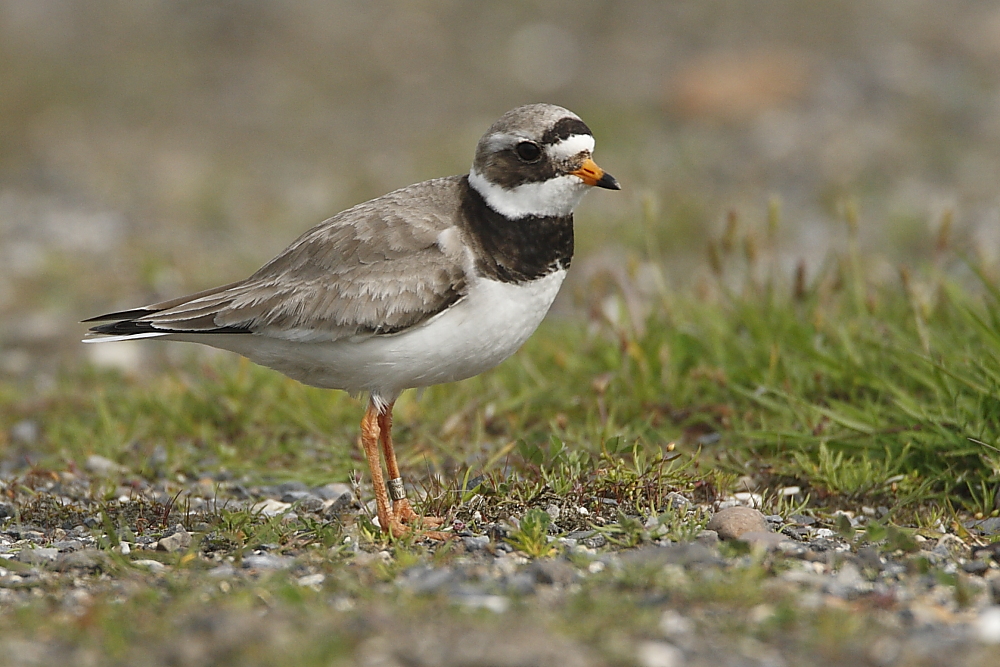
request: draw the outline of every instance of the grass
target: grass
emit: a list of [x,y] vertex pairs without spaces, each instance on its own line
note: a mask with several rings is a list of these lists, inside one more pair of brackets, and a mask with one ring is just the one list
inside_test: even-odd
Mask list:
[[[504,481],[512,470],[531,483],[528,499],[546,491],[565,497],[579,482],[616,484],[605,472],[628,460],[638,489],[642,476],[664,482],[662,465],[668,458],[682,457],[686,471],[665,481],[677,485],[698,478],[720,492],[742,474],[802,485],[814,498],[908,506],[941,503],[972,513],[995,514],[1000,480],[1000,293],[987,268],[965,260],[942,242],[924,271],[901,269],[898,281],[874,283],[852,238],[845,253],[833,256],[807,281],[801,268],[793,280],[782,279],[766,261],[779,222],[773,212],[764,232],[742,231],[735,216],[707,254],[713,277],[700,291],[647,290],[645,321],[603,312],[586,327],[574,322],[548,322],[519,355],[495,371],[456,385],[432,387],[421,397],[406,393],[396,408],[397,437],[405,466],[424,479],[437,470],[447,479],[486,476],[495,495],[510,496],[511,486]],[[91,453],[108,457],[149,478],[248,476],[319,484],[365,468],[356,444],[359,402],[341,393],[310,389],[241,360],[211,358],[137,380],[87,368],[67,371],[52,390],[40,394],[9,383],[0,390],[2,433],[24,418],[41,424],[41,440],[18,454],[41,467],[82,466]],[[651,516],[659,513],[653,496],[633,502]],[[442,511],[461,494],[455,487],[437,509]]]
[[[601,295],[604,305],[587,321],[548,321],[519,354],[496,370],[459,384],[404,395],[397,404],[395,435],[407,479],[423,490],[423,511],[448,516],[477,530],[492,521],[509,524],[505,541],[532,559],[566,552],[549,529],[557,509],[560,531],[594,530],[616,550],[663,538],[690,542],[709,517],[671,503],[671,492],[706,503],[756,481],[767,513],[815,513],[884,505],[889,514],[857,531],[842,514],[830,524],[856,547],[876,542],[882,551],[907,553],[915,549],[913,530],[941,529],[976,516],[996,515],[1000,468],[1000,296],[992,267],[966,259],[943,241],[922,267],[898,271],[898,279],[875,281],[854,241],[811,274],[783,278],[775,267],[777,214],[760,230],[743,230],[735,216],[707,253],[705,279],[681,289],[637,287],[656,256],[636,256],[631,273]],[[84,523],[105,536],[101,546],[110,557],[85,601],[74,607],[56,582],[39,599],[0,613],[0,634],[29,641],[54,639],[63,659],[96,654],[123,663],[136,645],[156,646],[164,661],[187,665],[178,637],[218,664],[325,664],[353,652],[394,623],[466,622],[447,599],[410,594],[387,583],[414,564],[455,565],[461,553],[452,544],[432,551],[410,539],[384,540],[363,514],[352,529],[335,518],[269,517],[221,499],[193,513],[186,511],[190,490],[299,480],[309,485],[351,481],[366,467],[356,443],[362,404],[342,393],[312,389],[235,358],[212,356],[136,378],[87,367],[69,369],[45,391],[10,382],[0,383],[0,452],[17,473],[2,489],[18,510],[8,526],[66,528]],[[667,600],[711,621],[732,610],[759,620],[739,622],[728,630],[845,661],[844,638],[876,636],[847,611],[798,609],[794,594],[767,584],[777,566],[747,552],[738,565],[713,576],[657,564],[599,573],[564,598],[557,614],[529,601],[516,601],[518,624],[579,637],[613,660],[629,662],[620,638],[657,637],[655,601]],[[165,574],[148,573],[122,554],[120,542],[157,536],[179,522],[198,534],[193,547],[181,553],[151,554],[171,566]],[[262,548],[298,556],[297,570],[230,582],[206,576],[210,568]],[[49,490],[74,476],[93,454],[111,458],[128,472],[103,481],[93,476],[78,505],[55,505]],[[153,487],[173,498],[172,502],[119,502],[123,481]],[[368,552],[386,551],[391,560],[354,556],[350,536]],[[26,419],[39,425],[37,440],[13,435]],[[474,627],[498,627],[511,622],[485,615],[473,619]],[[802,488],[793,498],[778,492],[791,484]],[[639,302],[616,297],[639,292]]]

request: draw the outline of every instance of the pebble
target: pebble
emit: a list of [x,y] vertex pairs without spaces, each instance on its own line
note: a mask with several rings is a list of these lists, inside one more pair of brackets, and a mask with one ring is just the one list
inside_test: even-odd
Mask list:
[[32,445],[36,443],[40,437],[41,431],[38,423],[33,420],[20,420],[11,427],[9,432],[11,441],[24,445]]
[[54,548],[23,548],[17,556],[17,560],[22,563],[37,565],[47,564],[55,561],[59,554],[59,550]]
[[789,541],[787,537],[781,534],[768,531],[749,531],[742,534],[739,539],[755,547],[759,547],[768,550],[775,550],[779,545]]
[[290,568],[294,563],[294,559],[289,557],[266,553],[247,556],[243,558],[243,567],[247,569],[256,570],[277,570]]
[[321,573],[303,576],[297,579],[296,582],[299,586],[304,587],[319,589],[325,580],[325,575]]
[[733,497],[739,504],[753,508],[763,506],[763,497],[761,494],[748,492],[740,492],[733,494]]
[[694,630],[694,622],[673,609],[667,609],[662,613],[659,623],[659,628],[667,638],[682,637],[691,634]]
[[177,526],[173,534],[160,538],[157,543],[156,550],[171,553],[187,549],[192,545],[192,536],[181,526]]
[[435,592],[452,583],[454,579],[453,571],[448,567],[437,568],[426,566],[419,566],[406,570],[401,584],[415,593],[422,594]]
[[707,525],[707,529],[716,531],[720,539],[725,540],[739,539],[745,533],[754,531],[761,532],[768,532],[768,524],[764,516],[760,511],[746,507],[735,506],[722,509],[715,513]]
[[506,597],[500,595],[482,594],[470,594],[466,595],[454,595],[450,597],[452,601],[468,609],[484,609],[497,614],[501,614],[507,611],[510,605],[510,600]]
[[991,536],[1000,534],[1000,517],[993,517],[983,520],[970,522],[968,527],[977,529],[982,535]]
[[[532,560],[507,554],[503,531],[489,518],[470,522],[458,548],[446,561],[403,570],[390,585],[418,594],[441,595],[462,609],[504,614],[524,595],[562,601],[582,578],[613,579],[628,568],[659,573],[672,589],[685,587],[726,567],[739,567],[754,558],[717,550],[718,533],[769,549],[765,562],[780,563],[765,583],[779,594],[746,611],[746,619],[764,626],[774,622],[782,592],[794,590],[796,607],[801,610],[885,608],[889,626],[885,635],[871,640],[859,655],[861,662],[888,667],[932,651],[945,652],[960,641],[993,651],[1000,637],[1000,543],[974,548],[957,536],[916,538],[919,553],[886,552],[883,545],[852,544],[820,524],[830,525],[828,514],[766,517],[752,508],[736,506],[716,512],[710,529],[703,530],[693,543],[674,543],[664,540],[625,550],[611,544],[596,530],[578,530],[559,539],[571,556]],[[104,525],[96,504],[84,504],[84,513],[62,527],[18,525],[11,521],[0,521],[0,601],[36,596],[65,571],[65,581],[88,581],[90,572],[103,571],[94,581],[116,577],[109,553],[94,548]],[[624,655],[643,665],[731,664],[713,661],[703,631],[712,624],[695,609],[664,609],[673,599],[653,595],[646,603],[662,616],[646,642],[624,648]],[[333,484],[312,488],[297,484],[270,486],[268,499],[253,506],[250,501],[268,496],[260,487],[234,481],[213,486],[212,492],[240,494],[240,508],[268,508],[286,518],[295,513],[359,507],[348,486]],[[277,543],[244,558],[239,568],[218,559],[205,542],[205,557],[219,564],[204,574],[224,593],[262,571],[294,568],[291,583],[320,591],[330,575],[304,569],[320,561],[280,555]],[[153,548],[181,551],[196,543],[192,534],[180,527],[157,541],[149,532],[130,537],[133,556]],[[76,472],[49,485],[63,505],[87,497],[86,475]],[[766,653],[768,641],[747,643],[751,664],[781,665],[782,655]],[[545,510],[577,526],[584,515],[575,503],[562,509],[553,502]],[[363,539],[352,557],[359,564],[394,560],[390,552],[366,553]],[[145,491],[169,501],[177,491],[150,481],[128,498],[131,503]],[[598,521],[616,512],[614,501],[587,500]],[[718,525],[725,516],[743,516],[763,531]],[[956,587],[940,577],[963,580],[970,602],[963,608],[956,607]],[[843,516],[856,521],[884,513],[882,508],[860,508]],[[162,562],[140,559],[131,562],[154,572],[170,570]],[[696,506],[679,493],[664,503],[679,510]],[[0,503],[0,520],[15,514],[18,500]],[[357,534],[345,520],[344,545],[358,544]],[[991,529],[990,523],[980,522],[968,528],[974,535]],[[75,588],[60,593],[67,609],[71,608]],[[348,610],[355,604],[345,596],[333,608]],[[922,575],[917,562],[930,564],[931,572]],[[330,553],[341,559],[344,547],[337,545]],[[94,530],[78,525],[86,516]],[[198,533],[210,533],[212,527],[205,523]],[[647,522],[653,531],[659,527],[656,519]],[[121,486],[115,495],[133,492]],[[782,534],[767,530],[781,525]]]
[[691,506],[692,502],[682,494],[675,492],[670,492],[665,497],[665,503],[666,507],[676,509],[684,509]]
[[695,539],[699,543],[710,547],[716,545],[719,540],[719,534],[714,530],[704,529],[698,533]]
[[95,454],[89,456],[84,463],[84,469],[99,477],[109,477],[122,474],[127,472],[127,468],[105,457]]
[[993,605],[983,610],[978,616],[975,622],[974,626],[977,638],[982,642],[988,644],[1000,644],[1000,605]]
[[353,501],[353,494],[350,485],[342,483],[329,483],[325,485],[313,488],[311,492],[318,497],[326,501],[337,500],[345,495],[349,496],[349,501]]
[[463,537],[462,540],[464,547],[469,551],[479,551],[487,548],[490,543],[490,538],[484,535],[482,536],[471,536]]
[[51,546],[62,552],[69,551],[77,551],[84,548],[83,542],[74,539],[72,540],[62,540],[53,542]]
[[682,667],[685,663],[683,651],[670,643],[659,641],[646,641],[639,644],[636,651],[636,657],[638,664],[642,667]]
[[232,564],[228,563],[224,563],[209,570],[206,574],[211,577],[221,579],[231,578],[235,575],[236,571]]
[[73,570],[84,570],[92,572],[104,569],[109,562],[109,558],[107,554],[97,549],[82,549],[84,550],[66,552],[59,555],[55,562],[54,569],[60,572],[65,572]]
[[154,573],[163,571],[166,569],[166,565],[158,561],[150,559],[138,559],[131,562],[136,566],[143,567]]
[[843,564],[838,573],[833,577],[827,580],[825,587],[826,591],[832,595],[842,598],[847,598],[860,590],[866,582],[857,566],[849,562]]
[[251,511],[259,513],[267,517],[273,517],[283,514],[291,509],[291,503],[279,501],[272,498],[268,498],[261,502],[255,504],[250,507]]
[[565,586],[571,584],[576,578],[576,569],[566,562],[561,560],[536,560],[529,566],[528,571],[534,578],[537,583],[549,585],[561,585]]

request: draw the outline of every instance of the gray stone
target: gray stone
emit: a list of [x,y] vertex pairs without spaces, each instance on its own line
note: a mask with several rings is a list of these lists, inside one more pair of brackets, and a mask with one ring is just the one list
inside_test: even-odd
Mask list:
[[300,481],[290,481],[279,484],[275,487],[276,495],[280,496],[292,492],[304,492],[308,491],[307,485]]
[[565,562],[560,560],[537,560],[527,568],[527,572],[534,577],[536,582],[541,584],[552,585],[556,584],[564,586],[571,584],[577,577],[576,571],[572,566]]
[[962,564],[962,570],[967,573],[981,575],[986,573],[989,569],[989,565],[986,561],[980,560],[972,560]]
[[993,517],[980,521],[974,522],[972,527],[978,530],[981,534],[989,536],[1000,534],[1000,517]]
[[279,501],[290,504],[298,502],[312,496],[310,492],[306,490],[295,490],[291,491],[288,491],[282,494]]
[[235,568],[229,563],[223,563],[213,568],[206,573],[207,576],[214,578],[229,578],[235,575]]
[[96,476],[105,477],[121,474],[127,471],[125,467],[105,457],[95,454],[90,456],[85,460],[84,468]]
[[490,543],[490,538],[487,536],[468,536],[461,539],[467,551],[479,551],[487,548]]
[[418,566],[407,570],[400,584],[416,593],[432,593],[452,584],[455,580],[455,573],[449,568],[436,568],[428,566]]
[[577,531],[569,533],[566,537],[577,540],[578,543],[586,547],[596,549],[604,546],[608,543],[604,535],[596,531],[590,530],[584,531]]
[[667,508],[680,509],[689,507],[692,505],[691,501],[681,494],[677,492],[670,492],[665,497],[665,504]]
[[828,593],[837,597],[846,598],[852,595],[860,590],[866,582],[862,576],[860,571],[853,563],[847,562],[841,568],[837,574],[827,580],[825,587]]
[[32,445],[36,443],[40,436],[40,428],[37,422],[32,420],[21,420],[13,425],[10,429],[10,437],[13,442],[25,445]]
[[697,542],[709,547],[716,545],[719,541],[719,537],[717,531],[705,529],[699,532],[695,539]]
[[816,519],[812,517],[807,516],[798,514],[792,514],[787,518],[799,526],[808,526],[812,525],[816,523]]
[[61,552],[72,551],[78,551],[84,548],[84,544],[79,540],[61,540],[53,543],[51,546],[57,549]]
[[55,561],[59,554],[59,550],[54,548],[26,548],[21,550],[17,557],[18,562],[34,565],[41,565],[51,563]]
[[349,491],[342,494],[333,501],[326,510],[326,514],[329,516],[339,514],[348,510],[354,505],[354,495]]
[[505,587],[506,592],[516,595],[528,595],[534,592],[537,587],[537,582],[535,576],[526,572],[518,572],[506,578]]
[[708,523],[707,528],[716,531],[722,540],[738,539],[745,533],[753,531],[762,532],[768,532],[769,528],[766,519],[760,511],[750,508],[737,506],[719,510]]
[[857,553],[857,561],[859,566],[864,569],[868,569],[877,571],[881,571],[884,565],[883,561],[877,550],[871,547],[861,547]]
[[750,531],[743,533],[738,540],[748,543],[752,546],[772,550],[776,549],[778,545],[788,540],[788,538],[778,533],[767,531]]
[[192,540],[192,535],[182,528],[179,525],[173,534],[160,538],[157,544],[156,550],[171,553],[187,549],[191,546]]
[[647,565],[670,564],[685,566],[697,564],[719,564],[723,562],[714,550],[698,542],[671,544],[663,546],[656,546],[642,547],[621,553],[621,560],[624,565]]
[[72,551],[60,554],[56,560],[54,568],[58,571],[63,572],[74,570],[85,570],[91,572],[105,569],[109,562],[109,558],[107,554],[101,551],[94,549],[82,549],[84,550]]
[[336,500],[345,494],[349,494],[353,500],[353,495],[350,485],[342,483],[330,483],[325,485],[313,488],[310,492],[324,500]]
[[12,504],[6,503],[0,503],[0,519],[11,517],[15,516],[15,510]]
[[296,506],[304,512],[317,513],[323,511],[325,504],[323,500],[317,496],[310,494],[308,494],[298,502]]
[[289,569],[294,563],[294,559],[289,557],[265,553],[248,556],[243,559],[243,567],[248,569],[265,570],[270,570]]

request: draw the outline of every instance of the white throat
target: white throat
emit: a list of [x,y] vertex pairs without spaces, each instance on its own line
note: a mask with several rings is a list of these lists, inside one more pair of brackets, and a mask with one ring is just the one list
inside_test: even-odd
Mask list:
[[564,217],[571,214],[589,188],[580,177],[566,174],[542,182],[522,184],[511,189],[504,188],[489,181],[473,168],[469,175],[469,183],[484,199],[490,208],[510,219],[517,219],[530,216],[543,217]]

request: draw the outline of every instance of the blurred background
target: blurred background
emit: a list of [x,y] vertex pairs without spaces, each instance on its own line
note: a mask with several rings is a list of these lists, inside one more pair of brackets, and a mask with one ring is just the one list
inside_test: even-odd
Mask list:
[[688,1],[400,2],[125,0],[6,0],[0,4],[0,377],[34,377],[86,359],[137,369],[168,346],[82,346],[80,318],[233,281],[252,272],[304,230],[344,208],[414,181],[467,171],[476,140],[497,116],[521,103],[543,101],[564,105],[581,115],[597,135],[596,158],[624,185],[621,193],[590,193],[578,213],[577,289],[567,289],[556,313],[572,317],[580,284],[602,270],[627,272],[652,259],[663,268],[666,284],[683,289],[706,271],[705,247],[731,219],[754,225],[781,210],[775,266],[791,272],[800,261],[812,272],[845,239],[844,202],[859,211],[860,236],[875,270],[931,257],[935,228],[952,215],[955,242],[995,264],[1000,249],[1000,4],[973,0]]

